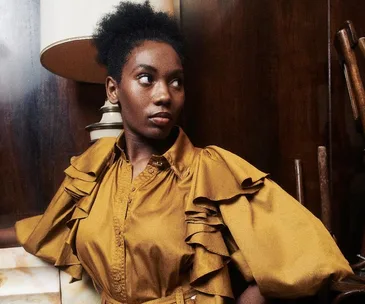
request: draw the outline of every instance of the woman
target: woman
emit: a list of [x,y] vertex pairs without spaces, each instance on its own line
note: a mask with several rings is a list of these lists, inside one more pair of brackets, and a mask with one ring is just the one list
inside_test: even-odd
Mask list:
[[118,139],[102,138],[80,156],[71,159],[71,166],[66,169],[66,178],[43,216],[26,219],[16,224],[18,238],[26,250],[52,263],[71,274],[74,280],[80,279],[84,268],[102,294],[103,303],[144,303],[150,301],[158,303],[178,303],[195,299],[196,303],[224,302],[233,297],[227,263],[234,263],[243,274],[242,286],[250,285],[239,299],[247,303],[265,303],[265,297],[291,298],[314,294],[328,277],[338,280],[351,273],[350,267],[319,220],[298,203],[264,174],[234,154],[214,146],[201,149],[194,147],[181,129],[175,126],[184,102],[182,39],[177,26],[165,13],[154,13],[149,4],[139,5],[121,2],[116,11],[103,19],[94,37],[99,61],[107,67],[106,91],[109,101],[121,104],[124,132]]

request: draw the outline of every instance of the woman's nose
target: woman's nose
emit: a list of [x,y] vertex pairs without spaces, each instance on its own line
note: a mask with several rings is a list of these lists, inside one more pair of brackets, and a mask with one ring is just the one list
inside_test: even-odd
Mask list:
[[168,86],[167,84],[163,82],[160,82],[155,85],[155,88],[153,96],[153,100],[154,104],[159,105],[164,104],[168,104],[171,102],[171,98]]

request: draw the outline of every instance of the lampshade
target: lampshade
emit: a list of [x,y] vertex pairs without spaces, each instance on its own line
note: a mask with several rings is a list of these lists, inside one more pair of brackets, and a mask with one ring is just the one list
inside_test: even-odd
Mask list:
[[[91,36],[100,18],[107,13],[112,12],[114,7],[122,1],[118,0],[41,0],[41,49],[40,60],[43,66],[55,74],[78,81],[94,83],[104,83],[106,76],[106,69],[95,61],[96,54],[96,50],[91,42]],[[178,16],[179,14],[179,1],[175,0],[150,0],[151,6],[158,11],[163,11]],[[130,2],[139,3],[144,3],[146,0],[130,0]]]

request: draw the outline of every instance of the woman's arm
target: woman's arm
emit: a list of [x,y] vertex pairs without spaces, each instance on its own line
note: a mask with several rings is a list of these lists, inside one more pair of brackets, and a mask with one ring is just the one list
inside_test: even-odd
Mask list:
[[11,228],[6,228],[0,229],[0,248],[4,248],[9,247],[19,246],[19,244],[17,241],[14,227],[9,227]]
[[264,298],[261,294],[259,289],[257,285],[251,285],[240,295],[241,296],[237,299],[236,304],[267,304],[270,302]]

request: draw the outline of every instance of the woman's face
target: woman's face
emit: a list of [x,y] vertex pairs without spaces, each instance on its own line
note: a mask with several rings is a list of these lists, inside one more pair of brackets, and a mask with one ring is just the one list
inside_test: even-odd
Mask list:
[[141,45],[134,48],[129,56],[127,61],[122,70],[121,80],[119,84],[109,76],[107,80],[107,89],[109,100],[119,100],[121,106],[121,110],[125,132],[141,137],[141,136],[149,139],[164,139],[169,135],[172,128],[176,123],[180,112],[183,106],[185,97],[183,81],[183,70],[180,58],[172,47],[168,44],[160,42],[150,41],[145,41]]

